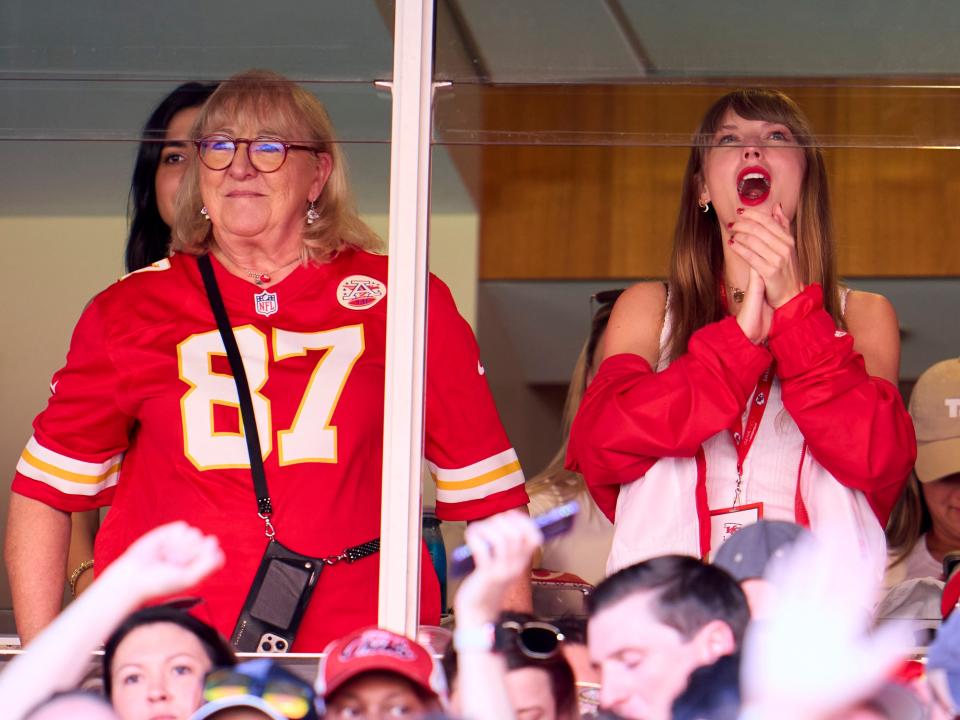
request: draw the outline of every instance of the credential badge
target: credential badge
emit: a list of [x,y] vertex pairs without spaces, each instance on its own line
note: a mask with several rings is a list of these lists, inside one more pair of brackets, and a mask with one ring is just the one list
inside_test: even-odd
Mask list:
[[258,294],[254,295],[255,305],[255,309],[258,314],[267,317],[278,312],[278,305],[277,294],[266,290]]

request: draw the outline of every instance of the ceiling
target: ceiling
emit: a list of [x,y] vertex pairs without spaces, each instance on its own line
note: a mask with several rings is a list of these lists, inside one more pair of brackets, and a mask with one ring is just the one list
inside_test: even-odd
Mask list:
[[[138,130],[157,99],[186,79],[220,79],[247,67],[269,67],[306,83],[327,104],[348,154],[362,212],[381,213],[387,210],[391,97],[373,82],[391,78],[393,3],[386,0],[275,0],[269,3],[180,0],[87,0],[83,2],[7,0],[0,3],[0,163],[7,170],[0,179],[0,215],[123,214]],[[720,77],[923,76],[950,82],[960,76],[960,4],[948,0],[842,3],[825,0],[750,2],[613,0],[439,0],[436,76],[457,83],[686,82]],[[438,213],[472,210],[473,202],[444,147],[434,153],[433,210]]]

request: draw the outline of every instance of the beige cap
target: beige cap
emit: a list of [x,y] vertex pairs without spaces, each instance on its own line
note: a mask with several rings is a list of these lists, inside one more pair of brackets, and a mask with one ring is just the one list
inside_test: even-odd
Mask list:
[[940,362],[927,369],[919,378],[910,396],[909,409],[915,427],[918,449],[915,472],[920,482],[932,482],[960,472],[960,357]]

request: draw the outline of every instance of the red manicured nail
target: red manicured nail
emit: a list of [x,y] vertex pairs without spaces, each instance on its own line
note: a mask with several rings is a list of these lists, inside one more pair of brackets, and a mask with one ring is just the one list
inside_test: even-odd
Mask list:
[[730,229],[733,227],[733,222],[729,222],[728,224],[727,222],[727,228]]
[[742,215],[744,213],[744,209],[742,208],[738,208],[737,207],[736,212],[738,215]]
[[728,240],[728,244],[731,245],[735,244],[734,243],[734,239],[732,235]]

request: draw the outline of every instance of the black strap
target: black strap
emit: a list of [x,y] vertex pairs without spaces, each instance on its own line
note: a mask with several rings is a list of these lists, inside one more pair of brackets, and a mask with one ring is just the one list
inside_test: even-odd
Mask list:
[[266,520],[273,512],[272,503],[268,491],[255,415],[244,366],[214,273],[209,255],[199,255],[197,261],[211,307],[221,336],[237,389],[241,415],[257,501],[258,514]]
[[[205,254],[196,258],[211,308],[215,317],[237,388],[239,404],[257,501],[258,515],[266,522],[267,536],[273,539],[274,530],[270,520],[273,510],[268,491],[257,427],[248,382],[239,349],[222,299],[209,256]],[[380,548],[380,538],[345,549],[341,554],[318,559],[328,566],[344,561],[349,564],[378,552]]]

